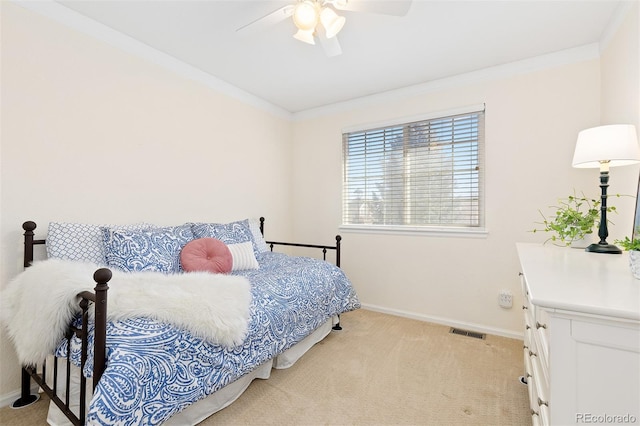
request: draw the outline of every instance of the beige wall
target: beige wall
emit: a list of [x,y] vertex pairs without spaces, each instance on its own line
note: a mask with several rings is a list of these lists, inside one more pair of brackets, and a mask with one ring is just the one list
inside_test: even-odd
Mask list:
[[[263,215],[267,218],[267,236],[289,238],[290,202],[291,127],[288,120],[276,117],[215,92],[199,83],[186,79],[8,2],[0,2],[2,18],[2,95],[0,231],[0,283],[2,287],[22,269],[21,225],[24,220],[36,220],[39,236],[45,237],[48,221],[75,221],[93,223],[125,223],[143,220],[161,225],[171,225],[193,220],[230,220]],[[19,388],[19,370],[11,344],[2,329],[0,336],[0,400]]]
[[[296,226],[294,234],[305,232],[311,237],[319,236],[324,230],[338,228],[341,216],[340,187],[341,129],[358,124],[412,116],[482,103],[486,103],[486,225],[489,232],[486,238],[353,233],[343,229],[344,245],[343,267],[351,278],[364,304],[374,308],[420,318],[468,326],[478,329],[517,335],[522,325],[519,290],[518,264],[515,248],[516,241],[543,241],[545,236],[528,233],[539,218],[538,209],[553,204],[557,197],[567,195],[575,188],[597,194],[596,176],[583,178],[570,166],[577,132],[599,122],[599,60],[592,60],[546,70],[493,80],[466,84],[440,91],[436,90],[404,100],[395,100],[296,122],[294,136],[294,215]],[[514,307],[508,311],[498,306],[498,291],[508,288],[514,295]],[[323,227],[306,228],[299,219],[305,216]],[[329,173],[320,179],[323,169]]]
[[[638,122],[638,9],[637,5],[605,48],[601,57],[507,76],[462,79],[439,89],[405,91],[409,96],[359,102],[313,115],[302,115],[292,122],[255,108],[7,2],[0,2],[2,30],[0,248],[0,287],[21,270],[21,223],[28,218],[37,222],[42,233],[50,220],[123,223],[144,220],[162,225],[194,220],[222,220],[264,215],[269,219],[266,235],[312,242],[331,242],[330,234],[343,233],[343,266],[367,306],[396,313],[514,335],[521,331],[521,319],[516,241],[544,241],[544,236],[529,233],[543,208],[575,188],[597,197],[597,172],[570,168],[577,131],[606,122]],[[341,132],[344,127],[434,112],[486,102],[486,205],[488,236],[484,238],[446,237],[352,233],[340,231],[341,203]],[[3,330],[0,335],[0,403],[8,400],[18,388],[18,369],[13,351]],[[636,192],[637,167],[612,169],[611,192]],[[628,202],[614,220],[610,240],[625,235],[631,226],[632,206]],[[504,310],[497,305],[498,290],[505,288],[514,292],[514,309]]]
[[[605,45],[601,55],[601,124],[634,124],[640,134],[640,3],[634,2],[633,8],[629,10],[617,31]],[[636,194],[640,165],[611,169],[611,186],[615,182],[618,186],[620,193],[629,194]],[[612,219],[615,223],[626,227],[625,232],[630,236],[633,225],[633,209],[636,199],[626,198],[619,201],[622,210],[619,215],[615,215]]]
[[[344,247],[343,267],[354,283],[364,305],[371,308],[413,317],[510,335],[520,335],[522,327],[519,267],[515,249],[515,242],[544,242],[546,235],[529,232],[540,219],[538,210],[554,204],[558,197],[569,195],[575,189],[597,199],[600,193],[597,169],[572,169],[571,164],[577,133],[584,128],[617,122],[638,124],[639,93],[638,8],[637,3],[617,29],[599,58],[504,77],[499,69],[441,84],[443,89],[434,88],[404,99],[372,97],[370,102],[353,102],[314,114],[304,114],[294,123],[294,235],[304,238],[319,238],[330,230],[338,229],[341,222],[341,130],[364,123],[382,122],[486,102],[486,223],[489,233],[487,238],[441,237],[425,235],[371,234],[342,231]],[[620,211],[611,217],[609,242],[629,234],[633,224],[634,198],[619,198],[609,201]],[[638,165],[611,170],[610,194],[636,194]],[[508,288],[514,295],[514,308],[507,310],[498,307],[498,291]],[[310,227],[305,224],[310,218],[316,226]]]

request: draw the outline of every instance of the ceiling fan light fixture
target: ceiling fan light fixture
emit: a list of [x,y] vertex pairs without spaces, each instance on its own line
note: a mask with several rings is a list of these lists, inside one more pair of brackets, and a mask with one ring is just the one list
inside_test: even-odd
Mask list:
[[299,30],[306,31],[313,31],[318,23],[319,17],[319,12],[317,3],[312,0],[304,0],[298,2],[295,6],[293,13],[293,19],[294,23]]
[[300,29],[292,36],[296,39],[303,42],[313,45],[315,45],[314,35],[314,31],[312,30],[304,30]]
[[346,22],[346,18],[342,16],[337,15],[334,10],[328,7],[322,9],[320,16],[320,20],[322,24],[325,29],[327,38],[331,38],[337,35],[341,30]]

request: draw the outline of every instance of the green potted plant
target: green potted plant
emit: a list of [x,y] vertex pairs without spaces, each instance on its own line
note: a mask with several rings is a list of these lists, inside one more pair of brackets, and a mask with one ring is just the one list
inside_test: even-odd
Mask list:
[[[543,221],[537,223],[544,226],[539,229],[533,229],[532,232],[547,232],[552,234],[546,242],[550,241],[557,245],[584,248],[591,242],[587,241],[599,224],[601,200],[590,199],[583,195],[579,197],[574,194],[567,197],[559,199],[557,206],[549,206],[555,210],[554,216],[546,216],[540,211]],[[607,212],[615,212],[617,209],[613,206],[607,206]]]
[[614,242],[624,250],[629,252],[629,262],[630,268],[633,274],[636,279],[640,279],[640,225],[636,230],[634,238],[625,237],[624,240],[617,240]]
[[623,250],[628,251],[640,251],[640,238],[638,238],[630,239],[630,238],[626,236],[624,240],[616,240],[615,243],[620,246],[621,246]]

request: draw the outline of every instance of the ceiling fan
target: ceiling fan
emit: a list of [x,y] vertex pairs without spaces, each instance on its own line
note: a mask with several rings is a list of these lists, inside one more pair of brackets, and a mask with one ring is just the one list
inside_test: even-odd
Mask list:
[[292,36],[299,41],[314,45],[317,38],[328,56],[337,56],[343,52],[336,36],[344,26],[346,19],[335,11],[347,11],[366,12],[398,16],[403,16],[408,12],[412,0],[390,0],[386,1],[374,0],[297,0],[292,4],[286,5],[238,29],[237,32],[257,32],[291,17],[298,31]]

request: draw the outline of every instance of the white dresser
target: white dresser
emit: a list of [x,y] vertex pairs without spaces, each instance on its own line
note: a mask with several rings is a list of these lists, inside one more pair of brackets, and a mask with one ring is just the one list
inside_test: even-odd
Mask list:
[[524,346],[525,376],[529,392],[533,424],[552,425],[593,424],[640,424],[640,280],[635,280],[629,268],[627,252],[620,255],[588,253],[581,249],[563,248],[538,244],[517,243],[517,250],[521,265],[525,323]]

